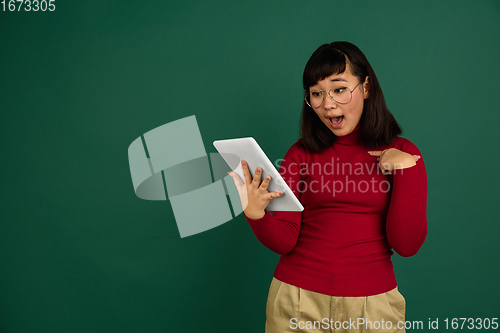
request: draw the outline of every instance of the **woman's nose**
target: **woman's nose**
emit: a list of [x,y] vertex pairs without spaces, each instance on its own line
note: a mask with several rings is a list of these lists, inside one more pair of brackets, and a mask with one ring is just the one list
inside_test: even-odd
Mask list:
[[326,95],[324,97],[324,107],[325,109],[336,108],[337,104],[331,97],[327,92]]

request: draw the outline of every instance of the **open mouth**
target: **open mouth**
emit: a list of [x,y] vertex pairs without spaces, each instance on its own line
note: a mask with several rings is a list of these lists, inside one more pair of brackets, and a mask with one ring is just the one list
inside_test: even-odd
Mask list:
[[335,117],[329,118],[330,124],[331,122],[332,127],[337,128],[335,127],[340,127],[341,123],[342,124],[344,117],[345,116],[338,116],[340,117]]

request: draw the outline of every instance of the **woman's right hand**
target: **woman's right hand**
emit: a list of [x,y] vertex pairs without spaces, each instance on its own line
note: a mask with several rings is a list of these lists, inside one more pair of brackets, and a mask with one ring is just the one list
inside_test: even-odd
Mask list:
[[[251,219],[257,219],[262,218],[265,214],[265,209],[268,205],[271,199],[273,199],[281,196],[285,193],[283,191],[275,192],[269,192],[267,189],[271,178],[268,174],[262,182],[262,168],[258,167],[257,166],[253,180],[246,162],[243,159],[241,162],[243,174],[245,181],[244,183],[237,173],[233,172],[227,172],[233,178],[240,197],[244,214]],[[249,183],[249,187],[245,185]]]

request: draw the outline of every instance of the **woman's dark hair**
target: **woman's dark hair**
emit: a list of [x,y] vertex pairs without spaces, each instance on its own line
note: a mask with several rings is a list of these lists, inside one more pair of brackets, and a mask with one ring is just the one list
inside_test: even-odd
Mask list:
[[[387,107],[380,85],[372,68],[365,56],[360,49],[351,43],[343,41],[339,41],[320,46],[312,55],[305,67],[303,75],[303,85],[306,95],[309,91],[310,87],[329,76],[342,73],[346,70],[347,62],[349,62],[353,75],[363,82],[369,76],[369,97],[364,100],[363,112],[359,122],[362,142],[365,146],[372,149],[377,147],[391,144],[397,136],[402,133],[401,128]],[[300,123],[300,133],[302,144],[309,151],[319,153],[334,143],[336,137],[329,128],[325,126],[313,109],[304,101]]]

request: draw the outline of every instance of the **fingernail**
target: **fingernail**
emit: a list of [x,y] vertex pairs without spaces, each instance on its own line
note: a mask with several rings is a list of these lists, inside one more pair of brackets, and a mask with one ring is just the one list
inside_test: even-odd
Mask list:
[[422,157],[420,156],[416,156],[415,159],[417,161]]
[[266,176],[265,179],[268,180],[269,180],[269,176]]
[[280,191],[280,195],[283,195],[285,193],[282,191]]
[[373,153],[373,151],[368,151],[368,153]]

